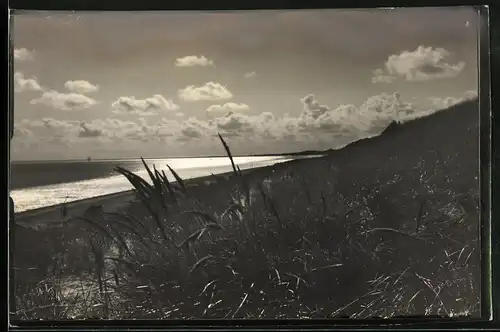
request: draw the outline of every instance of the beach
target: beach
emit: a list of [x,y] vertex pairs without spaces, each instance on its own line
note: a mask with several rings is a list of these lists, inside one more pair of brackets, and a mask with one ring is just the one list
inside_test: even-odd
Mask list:
[[[125,208],[137,200],[136,196],[133,190],[121,192],[65,203],[53,205],[21,212],[15,214],[16,222],[28,227],[40,224],[58,222],[76,217],[82,216],[85,211],[90,207],[94,205],[102,205],[104,212],[116,212]],[[188,188],[192,189],[201,186],[205,186],[214,181],[213,176],[206,176],[197,178],[185,180]],[[67,217],[63,216],[61,210],[64,205],[67,210]],[[227,173],[218,174],[218,177],[223,178],[232,174],[229,172]],[[250,172],[256,170],[247,170],[246,173]]]
[[[11,175],[11,190],[10,194],[14,201],[16,213],[52,206],[130,191],[133,187],[127,179],[115,171],[115,167],[121,167],[146,178],[146,181],[151,181],[141,159],[133,160],[99,160],[90,162],[74,161],[29,162],[17,163],[12,164]],[[146,159],[145,163],[151,168],[155,168],[164,173],[171,182],[176,180],[166,165],[172,167],[179,176],[184,179],[198,178],[215,174],[225,173],[231,170],[229,158],[219,157]],[[306,158],[311,156],[292,157],[280,156],[253,156],[251,157],[235,157],[235,161],[242,170],[265,166],[289,160],[293,158]]]
[[[94,205],[101,205],[104,212],[117,212],[126,209],[133,203],[137,203],[138,200],[133,190],[126,191],[64,203],[52,205],[48,206],[15,213],[15,218],[16,222],[24,226],[29,227],[42,224],[63,222],[72,218],[82,216],[87,209]],[[230,186],[234,184],[234,179],[232,182],[228,181],[233,176],[233,172],[226,172],[213,175],[200,177],[189,179],[184,179],[184,182],[191,192],[197,194],[206,195],[207,188],[211,188],[217,184],[219,188],[223,183]],[[260,183],[266,178],[265,174],[272,174],[275,170],[280,169],[277,164],[268,166],[264,166],[248,169],[243,169],[241,173],[253,181],[260,177]],[[284,161],[282,167],[287,167],[288,164],[299,161],[297,160]],[[63,205],[66,209],[67,215],[63,217],[62,212]]]

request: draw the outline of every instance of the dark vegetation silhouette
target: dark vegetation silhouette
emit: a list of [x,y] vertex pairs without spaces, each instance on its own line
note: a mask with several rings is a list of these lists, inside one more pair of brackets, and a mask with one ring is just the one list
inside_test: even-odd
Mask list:
[[321,157],[294,161],[244,172],[233,162],[229,144],[220,136],[223,149],[233,163],[232,177],[215,176],[211,185],[189,186],[169,167],[177,181],[169,182],[164,171],[147,167],[149,179],[144,179],[121,167],[116,168],[135,188],[138,200],[121,212],[105,213],[105,206],[95,213],[39,229],[20,227],[16,239],[16,319],[48,319],[101,317],[117,319],[136,318],[164,319],[173,318],[325,318],[342,317],[359,318],[410,315],[478,316],[480,311],[480,277],[478,155],[478,100],[463,103],[425,118],[398,125],[393,124],[380,136],[355,142],[340,150],[332,151]]

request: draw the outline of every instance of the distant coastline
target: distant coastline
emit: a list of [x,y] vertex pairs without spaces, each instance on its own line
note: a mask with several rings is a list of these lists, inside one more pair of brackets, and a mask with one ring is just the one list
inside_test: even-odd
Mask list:
[[[279,154],[281,153],[271,154],[262,154],[240,155],[235,155],[234,158],[261,157],[283,157],[283,158],[296,156],[313,155],[321,155],[325,153],[322,151],[306,150],[308,151],[304,151],[292,153],[287,153]],[[19,164],[42,163],[79,163],[88,162],[87,158],[83,158],[79,159],[57,160],[23,160],[11,161],[12,164]],[[198,156],[191,156],[183,157],[179,156],[167,157],[156,157],[142,158],[145,160],[174,159],[190,159],[213,158],[227,158],[227,156],[221,155],[202,155]],[[109,159],[99,158],[92,158],[91,163],[99,162],[126,161],[140,161],[142,157],[135,157],[133,158],[113,158]]]

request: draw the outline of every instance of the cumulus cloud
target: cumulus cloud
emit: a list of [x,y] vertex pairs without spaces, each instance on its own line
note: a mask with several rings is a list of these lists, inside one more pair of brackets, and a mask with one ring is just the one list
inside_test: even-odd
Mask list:
[[385,74],[383,70],[381,69],[376,69],[373,73],[372,79],[372,83],[391,83],[395,81],[396,79],[396,77],[394,76]]
[[[439,111],[440,107],[437,103],[432,109],[421,109],[404,100],[399,93],[383,93],[368,98],[360,105],[347,104],[334,106],[325,105],[311,93],[296,101],[298,113],[291,115],[276,116],[268,112],[257,114],[229,111],[211,119],[187,118],[163,118],[153,121],[148,118],[140,118],[132,121],[109,118],[82,122],[47,118],[17,121],[15,125],[16,139],[41,144],[67,146],[66,153],[81,153],[85,156],[93,149],[108,147],[109,151],[117,153],[128,151],[133,154],[137,151],[146,151],[154,156],[164,153],[165,146],[169,146],[169,154],[181,155],[188,151],[193,154],[210,154],[222,152],[217,132],[230,140],[231,147],[235,153],[275,152],[285,150],[289,152],[307,149],[318,149],[339,148],[355,140],[376,135],[383,131],[392,121],[405,122]],[[450,99],[443,98],[442,104],[447,106],[457,102],[460,98]],[[461,98],[472,98],[477,94],[473,91],[468,91]]]
[[321,104],[314,95],[310,94],[301,99],[303,108],[299,115],[293,116],[287,115],[278,117],[268,112],[253,115],[235,112],[231,110],[221,116],[207,120],[190,117],[184,120],[164,119],[150,123],[143,118],[135,121],[125,121],[117,119],[108,119],[88,121],[84,123],[51,119],[43,119],[36,122],[31,122],[29,129],[50,128],[52,133],[57,129],[78,138],[99,137],[106,137],[112,139],[127,140],[147,142],[169,139],[186,142],[199,139],[215,138],[218,132],[227,137],[240,138],[250,141],[280,140],[295,141],[307,140],[314,141],[324,138],[330,145],[335,144],[335,139],[352,139],[375,133],[382,130],[393,120],[404,120],[407,115],[416,112],[411,104],[403,102],[399,94],[383,94],[371,97],[358,107],[351,105],[340,105],[334,108]]
[[342,105],[332,108],[319,102],[312,93],[300,100],[303,106],[302,112],[296,116],[286,115],[278,118],[271,113],[266,112],[256,115],[240,113],[229,110],[222,116],[206,121],[201,121],[195,118],[191,118],[187,121],[179,123],[178,127],[181,128],[179,140],[186,141],[206,137],[213,137],[218,131],[226,137],[241,138],[252,141],[274,140],[275,142],[282,141],[316,141],[324,139],[325,144],[335,145],[335,141],[344,146],[349,140],[372,135],[381,132],[392,120],[403,121],[410,115],[416,112],[414,107],[409,103],[404,102],[398,93],[377,95],[367,99],[363,104],[358,107],[354,105]]
[[372,82],[377,83],[385,83],[394,81],[397,78],[401,78],[407,81],[424,81],[436,79],[449,79],[458,76],[463,70],[465,66],[465,62],[461,61],[454,63],[446,62],[452,53],[443,48],[439,48],[427,47],[420,45],[413,51],[404,51],[399,54],[394,54],[388,57],[383,69],[376,69],[372,78]]
[[179,110],[179,105],[175,104],[171,99],[167,99],[161,95],[157,94],[153,96],[145,99],[137,99],[133,96],[128,97],[126,96],[119,97],[116,101],[112,103],[112,108],[114,113],[121,114],[134,114],[144,116],[155,115],[163,112]]
[[97,85],[91,84],[90,82],[83,80],[70,80],[65,82],[65,88],[72,92],[74,92],[80,94],[86,94],[95,92],[99,90],[99,86]]
[[303,133],[325,132],[339,133],[349,131],[349,123],[357,116],[356,111],[356,107],[353,105],[341,105],[337,108],[333,109],[326,105],[320,104],[312,93],[301,99],[303,106],[303,111],[297,119],[289,119],[290,121],[289,126]]
[[434,109],[435,109],[439,110],[448,108],[455,105],[466,101],[473,100],[478,97],[477,91],[471,90],[465,92],[462,96],[458,97],[446,97],[442,98],[438,97],[431,97],[429,98],[432,103]]
[[247,104],[241,103],[237,103],[230,102],[220,105],[213,105],[209,106],[206,110],[208,112],[220,112],[239,111],[245,111],[250,109],[250,108]]
[[[248,134],[252,134],[256,132],[259,128],[258,123],[263,124],[263,120],[262,116],[266,115],[254,116],[246,116],[240,113],[228,112],[222,117],[218,118],[213,122],[218,132],[220,132],[226,136],[244,136]],[[272,113],[265,113],[270,114],[272,118]]]
[[244,74],[244,78],[249,79],[249,78],[253,78],[257,76],[257,73],[254,71],[250,72],[248,72]]
[[176,135],[177,140],[184,141],[188,140],[193,139],[201,138],[210,135],[212,127],[210,121],[209,123],[200,120],[194,117],[191,117],[179,125],[179,129],[180,127],[179,135]]
[[40,91],[44,90],[42,88],[35,77],[27,78],[20,72],[16,72],[14,75],[14,91],[16,92],[31,91]]
[[102,129],[97,127],[94,125],[83,122],[80,126],[80,130],[78,134],[79,137],[86,138],[98,137],[105,136],[106,132]]
[[210,66],[214,66],[214,65],[213,61],[202,55],[202,56],[191,55],[176,59],[175,66],[180,67],[191,67],[200,66],[205,67]]
[[38,148],[34,153],[42,153],[38,149],[54,149],[54,145],[70,147],[77,135],[79,130],[79,122],[70,120],[62,120],[51,118],[42,118],[40,119],[26,119],[16,122],[15,127],[20,132],[30,132],[30,136],[18,136],[14,135],[14,139],[18,142],[22,142],[26,145],[34,145]]
[[77,144],[80,140],[88,141],[90,139],[110,139],[121,140],[125,139],[146,141],[148,137],[153,138],[158,132],[154,129],[160,124],[152,125],[146,125],[144,121],[124,121],[117,119],[97,119],[89,121],[83,121],[65,120],[50,118],[43,118],[34,120],[26,119],[16,122],[15,127],[20,132],[31,132],[36,139],[48,141],[48,138],[52,139],[56,138],[60,142],[64,141],[68,143],[73,143]]
[[179,98],[185,101],[209,101],[224,100],[231,99],[233,96],[231,92],[224,86],[218,83],[210,81],[201,86],[197,87],[193,85],[190,85],[182,89],[179,89],[178,92]]
[[31,100],[31,104],[40,104],[52,107],[58,109],[67,111],[76,110],[86,109],[91,107],[97,104],[97,101],[91,98],[81,94],[75,93],[62,93],[54,90],[50,90],[45,92],[38,98]]
[[110,137],[107,129],[110,126],[100,126],[99,120],[87,122],[49,118],[43,118],[39,119],[25,119],[16,121],[15,126],[15,132],[12,144],[12,151],[14,158],[27,159],[67,158],[82,157],[92,154],[96,150],[108,146],[110,151],[114,151],[120,153],[120,149],[126,149],[126,145],[117,148]]
[[25,127],[15,124],[14,127],[14,137],[19,138],[33,137],[33,131]]
[[20,61],[30,61],[34,60],[34,55],[32,52],[25,48],[17,48],[19,49],[14,49],[14,59]]

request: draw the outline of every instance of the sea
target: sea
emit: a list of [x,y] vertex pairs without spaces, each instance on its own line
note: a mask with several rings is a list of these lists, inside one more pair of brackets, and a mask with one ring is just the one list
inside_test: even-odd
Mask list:
[[[140,159],[122,159],[118,160],[93,160],[53,161],[11,162],[10,194],[15,203],[15,213],[39,208],[131,190],[132,186],[125,177],[114,170],[117,165],[136,173],[151,182],[145,168]],[[167,166],[168,164],[182,179],[188,179],[230,172],[232,168],[229,158],[225,157],[202,157],[193,158],[145,159],[146,163],[151,167],[155,166],[157,170],[163,170],[170,180],[175,181]],[[234,161],[242,170],[267,166],[299,158],[306,158],[311,156],[292,157],[282,156],[254,156],[250,157],[234,157]]]

